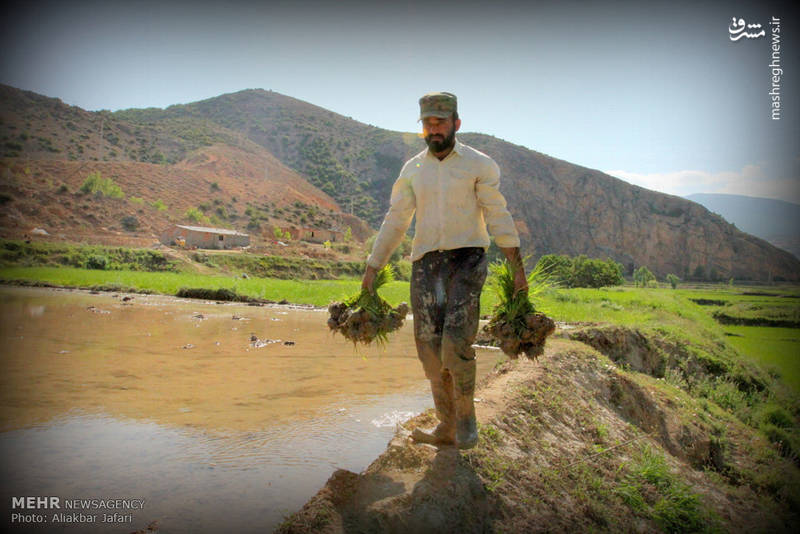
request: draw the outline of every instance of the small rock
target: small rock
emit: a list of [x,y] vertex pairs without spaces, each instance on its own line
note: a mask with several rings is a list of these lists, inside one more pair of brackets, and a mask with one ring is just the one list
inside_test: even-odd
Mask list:
[[286,346],[291,346],[295,345],[295,342],[293,341],[285,341],[284,344]]
[[191,349],[195,347],[196,346],[190,343],[185,345],[181,348],[186,349]]

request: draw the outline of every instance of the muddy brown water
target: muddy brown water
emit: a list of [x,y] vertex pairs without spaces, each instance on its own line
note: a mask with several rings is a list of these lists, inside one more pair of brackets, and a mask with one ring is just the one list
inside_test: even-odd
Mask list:
[[[4,529],[21,532],[130,532],[158,519],[161,532],[269,532],[314,494],[337,467],[359,472],[384,450],[398,422],[432,406],[432,402],[414,347],[411,320],[384,347],[355,350],[350,343],[327,332],[325,311],[182,300],[163,296],[117,295],[29,288],[0,288],[0,449]],[[21,496],[58,496],[61,509],[21,509],[12,499]],[[501,356],[497,351],[478,349],[479,376],[486,374]],[[109,499],[144,500],[142,509],[105,510]],[[101,499],[82,509],[66,509],[66,500]],[[40,514],[45,524],[28,523]],[[103,524],[104,514],[120,514]],[[263,343],[253,344],[253,334]]]

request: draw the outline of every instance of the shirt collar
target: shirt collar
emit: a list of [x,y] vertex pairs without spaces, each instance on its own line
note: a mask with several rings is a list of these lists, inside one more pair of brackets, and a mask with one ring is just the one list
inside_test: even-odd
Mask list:
[[[451,154],[454,153],[459,156],[463,155],[464,151],[464,145],[459,141],[456,136],[453,150],[452,148]],[[436,158],[429,148],[426,151],[426,155],[431,157]],[[448,156],[444,158],[447,159],[451,156],[449,153]]]

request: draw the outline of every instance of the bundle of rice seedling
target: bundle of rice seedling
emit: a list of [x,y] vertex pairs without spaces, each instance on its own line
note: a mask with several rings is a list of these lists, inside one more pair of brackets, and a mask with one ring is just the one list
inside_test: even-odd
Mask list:
[[514,274],[510,264],[505,261],[493,263],[490,267],[491,274],[490,285],[497,295],[499,301],[489,322],[485,328],[498,343],[505,354],[515,360],[523,351],[529,359],[536,359],[543,351],[546,338],[555,330],[555,323],[543,313],[537,313],[529,296],[538,294],[550,286],[546,273],[537,267],[528,277],[529,292],[515,293]]
[[377,290],[394,279],[391,267],[387,265],[377,273],[373,286],[373,292],[364,289],[358,294],[342,302],[332,302],[328,308],[329,314],[328,325],[331,330],[340,333],[355,344],[359,342],[369,345],[372,341],[376,341],[380,344],[385,344],[388,339],[388,334],[400,328],[408,312],[408,304],[403,302],[394,308],[377,294]]

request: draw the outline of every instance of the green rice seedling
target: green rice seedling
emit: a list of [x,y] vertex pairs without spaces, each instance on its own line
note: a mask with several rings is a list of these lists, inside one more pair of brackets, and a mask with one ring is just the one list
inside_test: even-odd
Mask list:
[[528,276],[528,292],[515,292],[514,271],[507,260],[490,264],[490,287],[496,294],[498,303],[495,307],[493,315],[486,327],[487,331],[496,339],[505,354],[514,359],[524,352],[529,359],[536,359],[543,351],[546,338],[555,330],[555,323],[543,313],[537,313],[530,297],[540,294],[552,285],[544,269],[537,267]]
[[388,334],[400,328],[408,312],[408,305],[404,302],[400,303],[396,308],[392,308],[390,304],[378,295],[378,289],[395,279],[390,266],[387,265],[377,273],[373,286],[373,292],[363,288],[360,293],[342,302],[332,302],[328,308],[329,313],[328,326],[332,331],[339,332],[355,344],[359,342],[368,345],[374,341],[381,345],[388,343]]

